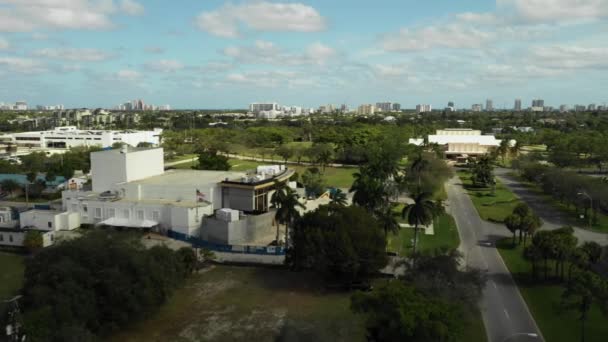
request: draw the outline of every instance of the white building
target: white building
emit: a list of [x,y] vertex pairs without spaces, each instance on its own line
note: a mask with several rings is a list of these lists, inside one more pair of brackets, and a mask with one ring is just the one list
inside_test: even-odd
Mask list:
[[262,111],[280,111],[279,104],[275,102],[271,102],[273,103],[251,103],[249,106],[249,111],[255,114],[257,114]]
[[79,214],[49,210],[39,210],[35,209],[20,213],[18,221],[15,217],[15,211],[11,208],[3,206],[0,210],[0,246],[21,247],[24,245],[25,237],[29,231],[36,231],[41,233],[43,242],[41,247],[46,247],[54,244],[56,232],[66,230],[72,230],[80,227]]
[[62,126],[49,131],[41,131],[17,133],[11,134],[14,144],[19,147],[48,148],[57,148],[68,149],[72,147],[83,146],[91,146],[110,147],[116,142],[125,143],[132,146],[136,146],[140,143],[145,142],[155,145],[159,145],[162,129],[155,129],[152,131],[143,131],[127,130],[123,131],[101,130],[80,130],[73,126]]
[[[464,129],[459,128],[457,129],[449,129],[437,130],[435,135],[428,135],[428,144],[437,144],[445,148],[446,157],[451,158],[465,158],[471,156],[477,156],[486,154],[496,147],[500,146],[500,140],[496,139],[493,135],[482,135],[480,130]],[[424,140],[421,139],[410,139],[410,144],[420,145]]]
[[375,113],[376,111],[376,107],[372,104],[363,104],[358,107],[357,114],[362,115],[371,115]]
[[391,112],[392,108],[392,103],[390,102],[377,102],[376,105],[377,110],[381,112]]
[[481,112],[483,108],[482,104],[473,104],[472,107],[472,111],[475,112]]
[[[271,195],[277,181],[286,181],[294,172],[281,166],[261,169],[254,173],[218,171],[178,170],[164,171],[163,148],[145,149],[123,148],[124,149],[95,152],[91,154],[92,191],[67,190],[62,193],[62,202],[64,210],[78,214],[83,224],[115,226],[138,228],[149,228],[161,231],[172,231],[186,236],[203,237],[216,243],[233,244],[254,241],[261,235],[272,235],[273,228],[269,211]],[[242,220],[234,223],[227,223],[221,220],[213,220],[216,209],[228,208],[240,211]]]
[[429,104],[420,104],[416,106],[416,111],[417,113],[430,112],[432,111],[432,106]]

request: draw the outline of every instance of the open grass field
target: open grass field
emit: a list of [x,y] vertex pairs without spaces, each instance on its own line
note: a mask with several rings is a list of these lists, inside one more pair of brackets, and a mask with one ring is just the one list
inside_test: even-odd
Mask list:
[[[207,271],[194,276],[150,319],[138,323],[111,338],[111,342],[134,341],[331,341],[365,341],[365,331],[363,318],[350,312],[350,292],[328,292],[324,290],[320,279],[313,274],[292,272],[282,269],[227,266],[216,266]],[[485,332],[481,318],[477,316],[468,321],[462,341],[485,341]],[[387,281],[379,278],[378,282]]]
[[[418,250],[422,252],[429,252],[444,247],[451,249],[457,248],[460,242],[456,224],[452,216],[448,214],[443,214],[434,221],[434,235],[425,235],[423,231],[419,231]],[[414,230],[410,228],[404,228],[394,235],[389,235],[388,244],[389,251],[395,252],[401,255],[409,254],[412,250],[412,243],[414,236]],[[406,223],[406,220],[401,218],[401,212],[404,205],[399,205],[394,210],[399,223]]]
[[309,273],[298,273],[280,269],[224,266],[216,266],[209,271],[193,276],[183,288],[177,291],[167,304],[152,318],[138,324],[111,339],[113,341],[269,341],[278,340],[301,341],[365,341],[365,333],[362,319],[350,312],[350,293],[324,293],[320,279]]
[[2,301],[10,299],[21,289],[23,283],[24,269],[24,258],[20,255],[0,251],[0,317],[5,312],[6,306]]
[[4,252],[0,252],[0,300],[7,299],[15,294],[22,286],[24,269],[24,261],[22,256],[15,254]]
[[519,182],[537,195],[541,197],[544,203],[550,204],[553,207],[566,215],[570,220],[570,224],[580,228],[596,231],[604,233],[608,233],[608,215],[601,212],[597,212],[597,222],[592,224],[589,220],[580,217],[581,211],[577,212],[574,206],[569,207],[565,204],[560,202],[551,196],[544,193],[542,189],[538,185],[528,181],[519,176],[517,173],[514,172],[509,174],[510,177],[516,178]]
[[[505,263],[516,281],[523,296],[547,342],[571,342],[580,340],[580,327],[579,314],[573,311],[560,310],[561,297],[563,292],[563,286],[551,281],[547,282],[541,280],[537,283],[533,281],[531,274],[531,264],[522,257],[522,246],[512,249],[511,239],[507,238],[497,243],[497,247]],[[586,342],[596,342],[605,341],[608,334],[608,318],[602,315],[598,307],[592,306],[587,324]],[[550,275],[553,268],[553,263],[549,263]],[[539,273],[544,272],[540,269]]]
[[490,188],[478,188],[473,186],[470,173],[468,171],[460,170],[457,173],[479,214],[482,219],[495,222],[503,222],[506,217],[510,215],[515,207],[521,202],[519,198],[508,189],[501,182],[497,181],[496,188],[494,194]]

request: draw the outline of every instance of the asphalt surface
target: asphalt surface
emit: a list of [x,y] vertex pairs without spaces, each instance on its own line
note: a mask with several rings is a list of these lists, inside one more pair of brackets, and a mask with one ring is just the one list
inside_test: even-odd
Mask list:
[[461,240],[461,244],[459,248],[464,255],[466,266],[478,268],[487,272],[488,281],[480,302],[481,310],[489,342],[514,342],[543,341],[541,334],[509,271],[503,261],[494,245],[497,240],[511,235],[504,226],[484,221],[479,216],[473,204],[463,188],[458,177],[454,177],[447,184],[448,202],[448,210],[455,219],[457,224]]
[[572,219],[549,204],[541,197],[531,191],[514,178],[507,174],[513,170],[502,168],[497,168],[494,172],[495,176],[509,189],[524,201],[543,221],[543,225],[541,229],[551,230],[570,225],[574,227],[574,235],[578,238],[579,244],[588,241],[593,241],[603,245],[608,245],[608,234],[595,232],[584,229],[580,227],[577,227],[572,224]]

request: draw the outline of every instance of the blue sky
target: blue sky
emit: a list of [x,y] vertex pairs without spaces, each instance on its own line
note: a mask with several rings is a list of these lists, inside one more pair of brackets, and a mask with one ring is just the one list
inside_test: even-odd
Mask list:
[[492,98],[495,107],[512,107],[515,98],[521,98],[526,106],[535,98],[543,98],[548,105],[601,103],[608,102],[608,1],[602,0],[408,0],[254,1],[178,0],[0,0],[0,102],[27,101],[31,104],[64,104],[69,107],[109,107],[138,97],[152,104],[169,104],[176,108],[245,108],[249,102],[274,101],[287,105],[316,106],[326,103],[355,105],[385,101],[399,102],[407,108],[423,102],[442,108],[450,101],[463,108]]

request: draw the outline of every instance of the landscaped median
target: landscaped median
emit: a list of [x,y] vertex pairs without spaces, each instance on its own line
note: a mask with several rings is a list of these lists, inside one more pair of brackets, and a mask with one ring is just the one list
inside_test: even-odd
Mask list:
[[513,209],[522,201],[513,193],[503,184],[498,180],[494,189],[487,187],[478,187],[474,186],[471,177],[471,173],[467,170],[459,170],[457,173],[462,182],[464,188],[469,195],[477,211],[482,219],[493,222],[502,223],[506,217],[512,214]]
[[[551,280],[533,280],[531,263],[524,259],[522,246],[513,247],[510,238],[499,241],[496,245],[504,261],[515,280],[517,285],[546,341],[555,342],[566,342],[579,341],[581,328],[580,315],[575,311],[567,311],[562,308],[562,295],[564,291],[564,286]],[[606,324],[606,317],[601,314],[598,306],[594,304],[590,311],[586,325],[586,342],[605,342],[608,335],[608,324]],[[549,271],[554,269],[554,262],[549,260],[548,265]],[[538,274],[543,274],[541,269]]]

